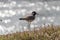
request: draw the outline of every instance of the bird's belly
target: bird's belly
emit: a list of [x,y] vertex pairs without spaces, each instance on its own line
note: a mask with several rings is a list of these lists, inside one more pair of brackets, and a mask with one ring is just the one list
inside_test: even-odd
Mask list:
[[25,21],[31,22],[35,19],[28,19]]

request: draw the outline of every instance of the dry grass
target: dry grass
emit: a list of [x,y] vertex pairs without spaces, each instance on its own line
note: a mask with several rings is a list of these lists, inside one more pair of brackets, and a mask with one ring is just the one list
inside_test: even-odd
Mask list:
[[50,25],[49,27],[49,24],[46,28],[46,26],[42,28],[41,26],[39,29],[39,30],[28,31],[22,32],[12,33],[14,34],[2,35],[0,36],[0,40],[60,40],[60,26],[58,26]]

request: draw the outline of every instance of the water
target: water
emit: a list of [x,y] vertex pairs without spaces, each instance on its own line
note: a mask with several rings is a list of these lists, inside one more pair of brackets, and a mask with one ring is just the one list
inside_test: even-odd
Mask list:
[[[32,29],[34,25],[37,25],[38,26],[42,25],[42,24],[46,23],[46,24],[51,24],[51,23],[58,25],[60,24],[60,1],[58,0],[57,1],[49,1],[49,0],[47,2],[46,1],[43,1],[43,0],[39,1],[39,0],[31,0],[31,1],[27,0],[24,1],[24,0],[5,0],[5,1],[2,1],[2,0],[0,1],[0,19],[2,19],[4,21],[0,22],[0,27],[1,27],[1,34],[3,33],[3,34],[6,33],[7,34],[7,33],[15,32],[15,31],[21,31],[23,29],[23,27],[29,27],[27,26],[29,24],[26,21],[23,21],[23,20],[21,21],[18,19],[22,17],[25,17],[26,15],[31,14],[32,11],[36,11],[39,14],[38,16],[36,15],[36,19],[31,24]],[[9,28],[11,28],[9,29]],[[8,30],[7,29],[8,29]],[[8,30],[9,30],[9,31]]]

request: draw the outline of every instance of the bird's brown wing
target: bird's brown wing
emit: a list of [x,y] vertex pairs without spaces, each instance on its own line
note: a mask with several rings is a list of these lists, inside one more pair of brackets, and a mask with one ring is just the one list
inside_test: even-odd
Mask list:
[[26,20],[31,22],[32,21],[36,18],[33,16],[28,16],[26,19]]

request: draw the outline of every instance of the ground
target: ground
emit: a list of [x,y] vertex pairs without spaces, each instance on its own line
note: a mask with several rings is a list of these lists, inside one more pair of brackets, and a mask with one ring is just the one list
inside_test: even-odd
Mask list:
[[40,27],[39,30],[27,31],[22,32],[18,32],[11,34],[4,35],[0,35],[0,40],[60,40],[60,26],[59,25],[55,26],[57,25],[47,25],[49,26]]

